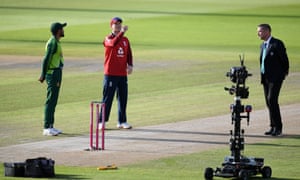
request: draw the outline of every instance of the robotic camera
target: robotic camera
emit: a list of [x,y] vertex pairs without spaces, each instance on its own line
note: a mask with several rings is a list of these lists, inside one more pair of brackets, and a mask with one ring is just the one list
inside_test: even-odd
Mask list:
[[248,98],[249,94],[249,88],[245,86],[245,83],[248,76],[252,76],[252,74],[249,74],[245,66],[244,65],[244,55],[240,55],[240,59],[241,65],[240,67],[232,67],[229,72],[226,73],[226,76],[230,78],[231,82],[235,83],[235,85],[234,85],[230,88],[225,87],[224,89],[230,93],[232,95],[237,94],[235,95],[241,98],[244,99]]
[[234,127],[233,130],[230,130],[230,138],[229,143],[231,155],[225,157],[221,167],[217,167],[215,170],[209,167],[205,169],[204,176],[206,180],[212,180],[214,176],[228,178],[232,177],[237,178],[244,180],[248,180],[249,177],[254,175],[261,174],[263,178],[270,178],[272,173],[272,169],[268,166],[264,166],[264,158],[247,157],[243,155],[244,145],[245,147],[244,129],[241,129],[241,123],[242,119],[247,119],[247,123],[249,126],[250,117],[250,113],[252,110],[252,105],[242,105],[241,99],[246,99],[249,95],[249,87],[246,87],[245,83],[248,76],[251,76],[244,65],[244,56],[240,55],[241,67],[232,67],[229,72],[225,75],[230,78],[231,82],[236,83],[230,88],[225,87],[225,90],[229,92],[230,95],[235,95],[234,99],[234,103],[230,105],[231,117],[232,123]]

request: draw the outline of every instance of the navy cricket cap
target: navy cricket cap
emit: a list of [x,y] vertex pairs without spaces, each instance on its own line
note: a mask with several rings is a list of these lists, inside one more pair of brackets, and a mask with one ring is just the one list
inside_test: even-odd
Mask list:
[[111,27],[113,23],[114,24],[118,22],[122,23],[122,19],[118,17],[115,17],[111,19],[110,25]]
[[54,23],[52,23],[51,26],[50,31],[51,29],[52,34],[56,34],[59,29],[63,29],[63,26],[64,28],[67,24],[68,23],[63,23],[63,24],[56,22]]

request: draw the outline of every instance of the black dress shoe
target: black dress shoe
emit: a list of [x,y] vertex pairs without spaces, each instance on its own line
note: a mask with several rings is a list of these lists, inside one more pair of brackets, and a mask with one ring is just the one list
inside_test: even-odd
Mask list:
[[275,132],[275,128],[273,127],[272,126],[270,130],[265,132],[265,135],[271,135]]
[[272,134],[272,136],[281,136],[282,135],[282,131],[280,130],[274,130]]

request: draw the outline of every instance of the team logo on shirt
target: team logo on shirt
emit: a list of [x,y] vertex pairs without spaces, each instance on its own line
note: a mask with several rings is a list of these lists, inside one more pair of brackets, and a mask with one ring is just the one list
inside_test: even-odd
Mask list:
[[124,55],[124,51],[122,47],[119,47],[118,51],[117,52],[117,56],[119,57],[123,57]]

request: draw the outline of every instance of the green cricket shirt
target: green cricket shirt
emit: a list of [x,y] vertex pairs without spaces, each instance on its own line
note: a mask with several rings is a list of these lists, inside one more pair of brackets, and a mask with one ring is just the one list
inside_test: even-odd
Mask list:
[[53,69],[58,68],[62,68],[64,63],[64,60],[61,45],[59,41],[53,36],[48,40],[48,41],[45,48],[46,51],[45,56],[43,60],[42,67],[42,77],[45,77],[46,74],[51,74],[53,73]]

